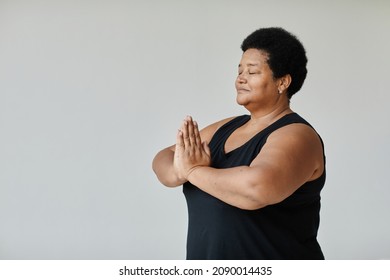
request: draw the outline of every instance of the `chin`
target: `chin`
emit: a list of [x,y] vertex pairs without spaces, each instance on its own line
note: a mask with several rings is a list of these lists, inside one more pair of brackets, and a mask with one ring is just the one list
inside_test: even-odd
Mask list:
[[239,105],[244,106],[248,104],[248,100],[247,102],[246,98],[240,97],[239,94],[236,98],[236,103]]

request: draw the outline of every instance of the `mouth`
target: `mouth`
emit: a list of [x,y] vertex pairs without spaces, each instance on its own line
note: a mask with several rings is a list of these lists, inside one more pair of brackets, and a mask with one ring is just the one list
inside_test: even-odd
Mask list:
[[248,93],[249,91],[249,90],[242,88],[237,88],[237,90],[236,90],[238,94],[244,93]]

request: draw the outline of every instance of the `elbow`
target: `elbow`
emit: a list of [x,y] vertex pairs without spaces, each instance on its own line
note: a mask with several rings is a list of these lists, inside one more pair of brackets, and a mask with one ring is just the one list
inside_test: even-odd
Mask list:
[[239,208],[245,210],[257,210],[265,207],[271,204],[272,204],[269,200],[265,191],[263,190],[265,189],[263,184],[261,184],[259,180],[248,180],[245,185],[246,185],[246,194],[242,204]]
[[175,175],[174,175],[172,170],[168,170],[159,166],[155,160],[154,160],[152,164],[152,169],[156,176],[159,182],[165,186],[170,188],[177,187],[183,184],[183,183],[178,180]]
[[246,181],[246,191],[247,202],[245,206],[245,210],[255,210],[279,203],[289,197],[293,193],[282,189],[284,188],[281,185],[277,183],[275,179],[260,178],[259,175],[257,178],[255,177]]
[[163,172],[159,172],[157,168],[156,170],[154,167],[152,168],[157,178],[160,183],[167,187],[174,188],[172,187],[177,187],[181,184],[176,180],[174,180],[173,176],[167,176],[170,175]]
[[157,175],[158,180],[166,187],[172,188],[177,187],[183,184],[181,184],[181,183],[175,180],[170,180],[162,178],[159,178]]

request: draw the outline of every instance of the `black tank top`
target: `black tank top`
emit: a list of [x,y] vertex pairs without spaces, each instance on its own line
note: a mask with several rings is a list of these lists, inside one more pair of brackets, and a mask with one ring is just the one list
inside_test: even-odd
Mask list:
[[[317,233],[319,225],[320,197],[320,192],[325,182],[325,170],[319,178],[304,184],[290,196],[282,202],[256,210],[243,210],[225,203],[218,199],[204,192],[188,182],[183,185],[183,191],[187,201],[189,216],[187,243],[187,259],[325,259],[317,240]],[[249,165],[258,154],[272,132],[284,126],[294,123],[301,123],[311,126],[295,112],[284,116],[257,134],[243,145],[228,153],[224,153],[224,146],[227,139],[236,129],[246,123],[251,117],[247,115],[239,116],[228,122],[217,130],[209,144],[212,157],[212,167],[219,168],[226,168],[245,165]]]

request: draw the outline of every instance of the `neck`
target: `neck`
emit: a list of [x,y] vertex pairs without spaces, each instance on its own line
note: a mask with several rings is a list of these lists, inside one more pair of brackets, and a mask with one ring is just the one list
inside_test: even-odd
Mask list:
[[293,112],[290,107],[289,104],[285,104],[282,106],[278,106],[265,111],[250,112],[251,114],[251,118],[250,122],[254,125],[258,124],[259,123],[271,123],[283,116],[289,113]]

